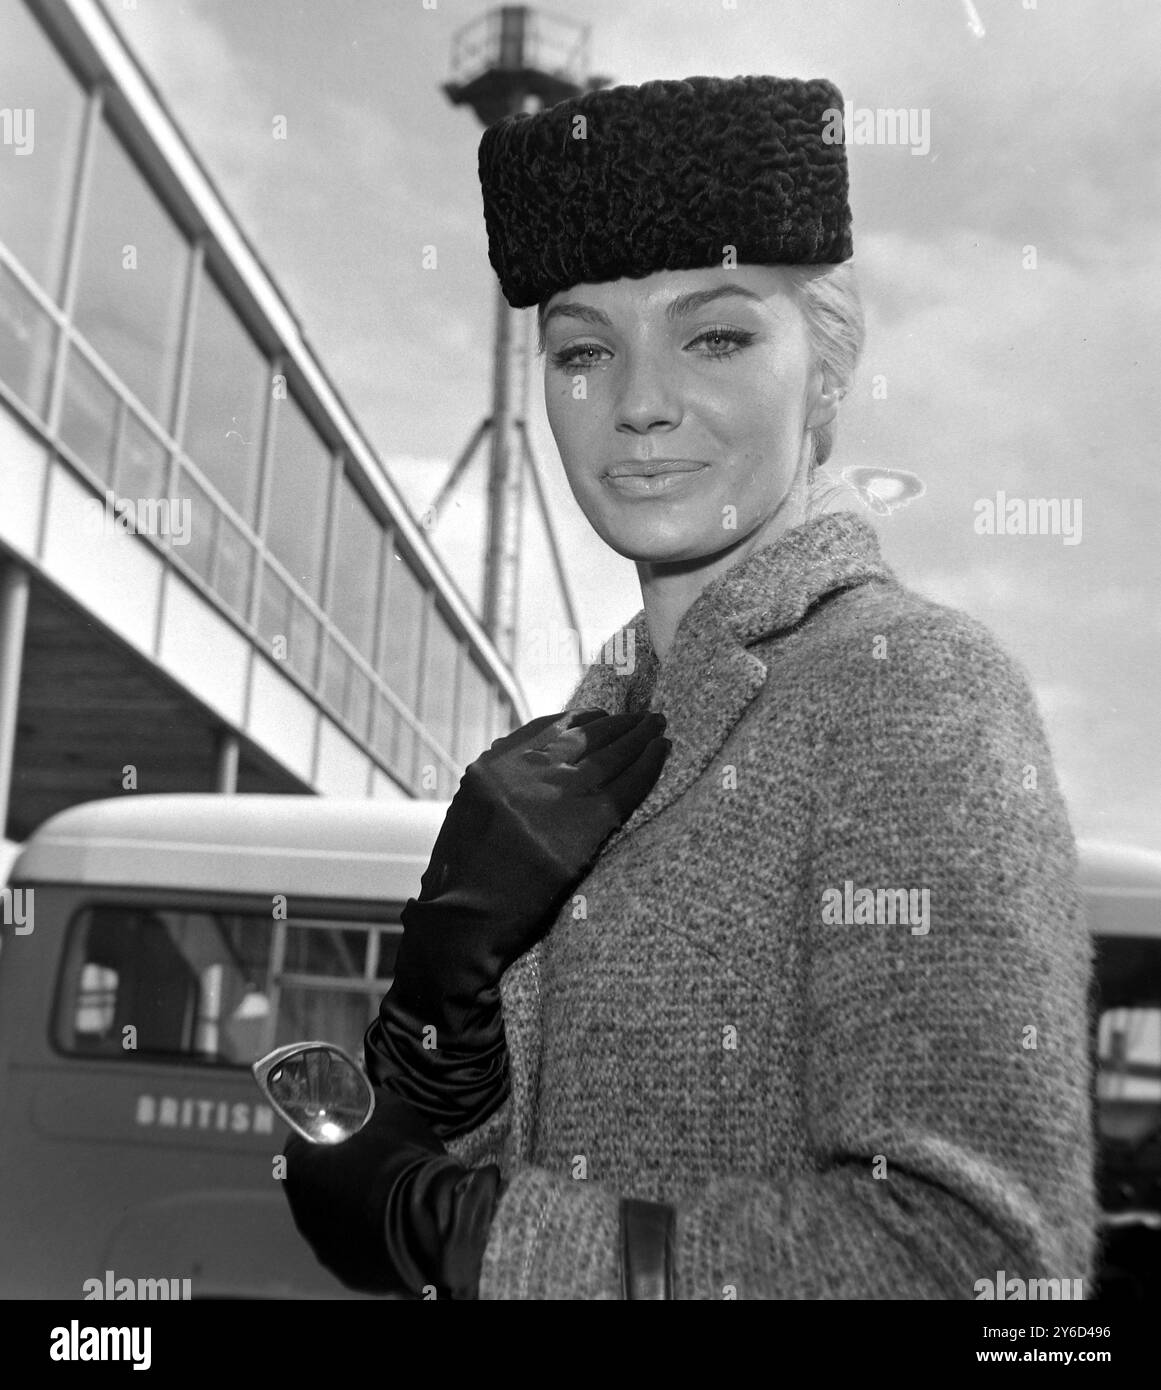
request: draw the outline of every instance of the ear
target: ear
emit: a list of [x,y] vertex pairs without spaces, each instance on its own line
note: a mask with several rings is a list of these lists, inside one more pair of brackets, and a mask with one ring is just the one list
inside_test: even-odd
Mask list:
[[836,417],[839,403],[844,392],[823,386],[820,376],[818,389],[812,396],[805,423],[807,428],[813,429],[832,423]]

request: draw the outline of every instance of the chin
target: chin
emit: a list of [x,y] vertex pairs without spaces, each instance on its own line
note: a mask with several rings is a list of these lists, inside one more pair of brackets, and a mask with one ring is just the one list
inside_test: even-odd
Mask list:
[[723,534],[719,527],[682,524],[676,520],[670,525],[662,525],[655,519],[635,525],[623,518],[617,518],[612,525],[603,520],[593,527],[609,547],[623,557],[632,561],[656,564],[690,562],[707,559],[727,549],[738,540],[734,533]]

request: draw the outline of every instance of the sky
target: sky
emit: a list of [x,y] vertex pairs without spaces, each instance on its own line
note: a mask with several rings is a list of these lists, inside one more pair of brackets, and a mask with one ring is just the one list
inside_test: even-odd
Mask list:
[[[536,8],[590,25],[590,71],[622,84],[699,74],[829,77],[853,110],[915,112],[911,144],[848,143],[856,264],[867,315],[867,343],[854,388],[843,404],[831,472],[853,467],[904,469],[923,479],[924,495],[885,516],[846,500],[877,528],[886,560],[908,587],[978,617],[1025,669],[1034,687],[1077,835],[1161,847],[1161,580],[1159,167],[1161,7],[1148,0],[725,0],[592,0]],[[309,340],[415,512],[424,510],[490,405],[495,278],[489,265],[477,174],[478,118],[445,97],[454,34],[492,8],[475,0],[105,0],[108,8],[304,325]],[[581,653],[588,656],[642,605],[635,567],[597,538],[570,494],[544,413],[541,364],[534,356],[529,376],[528,425],[579,613]],[[567,625],[537,514],[524,518],[517,669],[534,715],[561,708],[580,671],[536,639]],[[430,534],[465,595],[478,602],[483,551],[486,450]],[[1081,527],[1072,534],[979,535],[976,517],[1002,491],[1008,499],[1056,499]]]

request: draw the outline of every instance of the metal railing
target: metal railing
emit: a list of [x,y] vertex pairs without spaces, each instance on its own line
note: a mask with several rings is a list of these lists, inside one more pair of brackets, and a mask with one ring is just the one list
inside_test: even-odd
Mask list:
[[580,87],[584,85],[588,74],[590,27],[578,21],[523,6],[507,6],[492,11],[461,27],[453,36],[449,81],[456,84],[466,84],[489,68],[508,69],[520,67],[551,73]]

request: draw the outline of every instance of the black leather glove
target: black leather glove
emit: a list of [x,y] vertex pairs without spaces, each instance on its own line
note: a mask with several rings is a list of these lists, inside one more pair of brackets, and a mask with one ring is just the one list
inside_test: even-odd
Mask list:
[[447,1139],[476,1127],[502,1104],[509,1086],[498,982],[508,967],[549,929],[566,897],[591,865],[605,839],[629,817],[657,780],[670,744],[661,736],[665,716],[582,710],[540,717],[497,741],[466,770],[439,835],[417,899],[409,899],[402,913],[403,933],[392,984],[364,1041],[365,1064],[373,1082],[391,1087],[421,1110],[439,1136]]
[[366,1293],[423,1295],[434,1286],[438,1297],[475,1300],[489,1230],[501,1189],[500,1171],[494,1164],[471,1170],[454,1163],[419,1113],[394,1093],[379,1087],[374,1112],[364,1128],[347,1140],[331,1145],[312,1143],[293,1133],[283,1150],[286,1161],[285,1189],[295,1224],[322,1264],[347,1286]]

